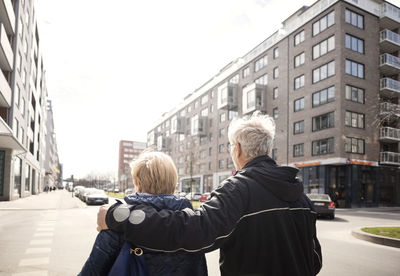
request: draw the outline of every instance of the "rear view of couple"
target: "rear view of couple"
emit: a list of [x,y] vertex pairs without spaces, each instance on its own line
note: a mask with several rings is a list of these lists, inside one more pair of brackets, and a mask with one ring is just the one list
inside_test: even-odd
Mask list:
[[322,257],[320,245],[316,235],[316,216],[311,203],[304,194],[302,183],[296,179],[297,169],[289,167],[279,166],[269,156],[272,149],[275,133],[275,125],[272,118],[257,112],[250,117],[240,118],[231,122],[228,133],[231,148],[230,153],[237,172],[221,183],[219,187],[212,192],[209,200],[202,204],[199,209],[193,210],[189,200],[172,196],[177,182],[177,173],[174,163],[168,155],[158,152],[145,152],[134,162],[132,172],[137,193],[126,197],[126,204],[118,203],[111,206],[101,206],[98,215],[98,235],[90,255],[79,275],[83,276],[90,275],[185,275],[189,276],[208,275],[204,253],[220,248],[220,271],[222,276],[249,275],[316,275],[322,267]]

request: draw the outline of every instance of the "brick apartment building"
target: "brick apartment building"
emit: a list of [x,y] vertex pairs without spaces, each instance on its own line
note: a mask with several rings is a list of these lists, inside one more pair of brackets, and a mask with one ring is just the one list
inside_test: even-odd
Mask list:
[[184,98],[184,102],[162,116],[148,133],[147,144],[170,154],[176,163],[180,179],[179,190],[189,192],[192,178],[194,192],[207,192],[217,187],[222,180],[232,174],[234,168],[228,152],[227,128],[232,119],[259,110],[272,116],[276,122],[276,138],[272,156],[278,164],[299,167],[299,175],[303,180],[305,192],[327,193],[338,198],[339,207],[390,205],[400,205],[400,154],[399,150],[400,134],[400,79],[400,8],[387,2],[376,0],[319,0],[309,7],[304,6],[284,21],[281,28],[245,55],[231,62],[209,81]]
[[119,188],[122,192],[129,188],[134,189],[133,184],[130,164],[133,160],[137,158],[140,153],[146,148],[146,143],[142,142],[122,140],[119,143],[119,159],[118,174],[118,178]]

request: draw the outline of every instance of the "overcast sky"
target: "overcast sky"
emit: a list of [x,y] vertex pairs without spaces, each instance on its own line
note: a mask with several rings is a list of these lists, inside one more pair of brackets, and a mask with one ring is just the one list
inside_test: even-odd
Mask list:
[[233,60],[244,55],[264,40],[279,28],[282,21],[304,5],[311,5],[315,0],[147,0],[116,0],[112,1],[98,0],[36,0],[36,11],[38,18],[40,39],[46,73],[48,92],[53,104],[54,120],[60,161],[64,166],[64,178],[73,174],[77,177],[82,177],[90,173],[109,173],[118,171],[118,148],[120,140],[146,141],[146,135],[163,113],[169,111],[187,95],[217,74],[219,70]]

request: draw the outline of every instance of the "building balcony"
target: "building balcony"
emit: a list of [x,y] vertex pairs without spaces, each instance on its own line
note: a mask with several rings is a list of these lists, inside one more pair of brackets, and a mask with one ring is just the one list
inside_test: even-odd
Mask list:
[[12,94],[11,89],[2,71],[0,69],[0,107],[2,107],[9,108],[11,105],[11,96]]
[[396,143],[400,142],[400,129],[396,128],[386,127],[381,127],[380,130],[380,141],[387,143]]
[[198,115],[197,115],[193,117],[191,123],[191,135],[194,136],[206,136],[208,135],[207,131],[207,127],[208,117],[198,117]]
[[185,117],[175,116],[171,119],[171,134],[172,134],[176,133],[181,134],[185,133],[185,125],[186,119]]
[[392,97],[396,95],[400,95],[397,93],[400,93],[400,82],[396,80],[389,78],[382,78],[380,81],[380,90],[381,94],[388,97]]
[[386,29],[380,32],[380,45],[381,49],[383,52],[392,53],[396,51],[400,50],[400,35],[396,33]]
[[229,83],[225,83],[219,87],[218,88],[218,103],[217,105],[218,109],[226,109],[233,110],[237,109],[238,105],[238,85],[236,84]]
[[157,137],[157,149],[158,151],[167,150],[169,148],[170,144],[170,139],[171,138],[167,137],[161,135]]
[[399,74],[400,72],[400,58],[397,57],[386,53],[380,56],[380,69],[382,74],[387,75],[392,75]]
[[253,112],[257,110],[264,112],[267,112],[266,93],[266,87],[267,86],[254,83],[253,83],[243,88],[242,99],[242,106],[243,114],[247,114]]
[[380,155],[380,164],[391,165],[393,165],[400,166],[400,153],[392,152],[381,152]]
[[3,24],[1,22],[0,25],[0,69],[4,70],[5,71],[12,71],[13,67],[13,59],[14,55],[6,32]]
[[0,0],[0,20],[4,25],[7,34],[12,35],[15,33],[15,16],[11,0]]
[[386,29],[392,29],[399,28],[400,24],[400,9],[390,3],[384,2],[381,7],[380,26],[381,28]]
[[393,115],[400,117],[400,105],[388,102],[382,102],[384,103],[380,103],[380,115],[382,116],[386,116],[390,114]]

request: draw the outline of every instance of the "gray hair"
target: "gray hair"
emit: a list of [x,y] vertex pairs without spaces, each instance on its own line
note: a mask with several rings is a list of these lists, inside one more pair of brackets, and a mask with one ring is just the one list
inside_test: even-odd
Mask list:
[[250,160],[261,155],[269,155],[272,149],[275,135],[275,123],[273,118],[268,115],[264,115],[257,111],[250,116],[251,117],[238,118],[232,121],[229,126],[228,134],[229,140],[231,144],[239,143],[247,159]]

